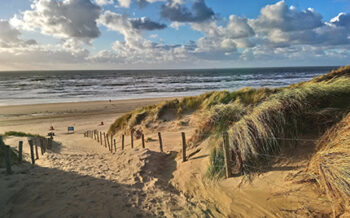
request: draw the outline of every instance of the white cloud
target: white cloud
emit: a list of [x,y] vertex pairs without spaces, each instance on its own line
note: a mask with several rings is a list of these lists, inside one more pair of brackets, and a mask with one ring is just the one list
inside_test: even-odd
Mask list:
[[97,4],[101,6],[110,4],[114,4],[114,0],[95,0],[96,4]]
[[131,2],[131,0],[118,0],[119,4],[121,7],[125,7],[128,8],[130,6]]
[[32,10],[28,10],[21,13],[21,15],[15,15],[10,21],[13,26],[26,30],[34,31],[38,30],[43,34],[63,39],[73,39],[78,41],[82,41],[86,43],[90,43],[92,39],[96,38],[100,35],[100,31],[97,25],[96,20],[99,16],[101,12],[101,8],[89,1],[83,0],[66,0],[62,1],[54,0],[35,0],[31,6]]
[[261,9],[261,13],[259,17],[251,21],[251,24],[256,31],[260,31],[264,32],[268,31],[272,29],[278,29],[285,32],[292,31],[312,29],[319,27],[323,25],[322,20],[322,16],[318,13],[313,10],[314,9],[309,8],[304,11],[300,11],[293,7],[288,7],[284,1],[280,1],[272,5],[268,5]]
[[[321,15],[313,9],[300,10],[281,1],[264,7],[256,19],[252,19],[231,15],[227,18],[221,18],[210,9],[203,0],[194,0],[192,5],[193,10],[187,7],[187,2],[180,0],[170,0],[163,4],[161,12],[168,11],[172,13],[162,16],[171,21],[170,27],[178,30],[180,26],[188,24],[192,29],[200,32],[202,36],[195,41],[190,41],[183,44],[167,44],[158,39],[156,34],[143,34],[147,31],[163,29],[167,26],[145,17],[135,18],[109,11],[102,12],[100,5],[113,4],[113,0],[93,0],[98,6],[86,0],[34,0],[31,9],[14,16],[11,22],[0,20],[0,62],[5,63],[19,65],[22,60],[26,65],[31,63],[41,66],[59,63],[66,64],[70,66],[76,63],[93,64],[97,66],[172,66],[179,66],[186,63],[190,66],[195,63],[247,63],[251,62],[265,64],[274,62],[285,63],[292,61],[305,64],[305,60],[323,60],[327,61],[327,57],[342,60],[350,57],[350,15],[342,12],[329,21],[323,21]],[[124,36],[124,40],[114,42],[110,49],[98,51],[92,55],[84,47],[100,35],[99,25],[103,25],[109,29],[120,33]],[[39,31],[40,33],[61,39],[60,45],[38,45],[35,40],[28,40],[22,39],[21,30]],[[131,3],[152,3],[164,0],[117,0],[122,7],[130,7]],[[153,40],[162,42],[152,42]]]
[[173,22],[170,24],[170,27],[174,29],[179,30],[180,27],[186,25],[184,23],[176,22],[177,21]]

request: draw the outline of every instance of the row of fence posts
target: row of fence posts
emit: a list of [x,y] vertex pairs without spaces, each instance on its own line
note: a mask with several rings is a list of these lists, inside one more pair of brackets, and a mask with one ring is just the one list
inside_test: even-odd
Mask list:
[[[95,140],[103,146],[109,149],[110,152],[113,153],[113,145],[114,147],[114,153],[117,150],[116,139],[113,139],[113,135],[110,135],[107,133],[95,130],[89,130],[85,132],[84,133],[84,137],[87,137]],[[186,147],[187,149],[185,133],[183,132],[181,133],[182,137],[182,150],[183,162],[187,161],[186,160]],[[158,132],[158,138],[159,142],[160,152],[163,152],[163,144],[162,139],[161,132]],[[134,148],[134,134],[135,133],[131,132],[130,137],[130,144],[131,148]],[[121,136],[121,149],[124,150],[125,146],[124,141],[125,143],[125,137],[123,133]],[[143,133],[141,135],[142,148],[145,148],[145,137]]]
[[[45,153],[47,149],[51,149],[52,147],[53,140],[50,138],[42,138],[37,137],[29,139],[28,138],[28,143],[30,147],[30,154],[31,162],[34,166],[35,160],[39,159],[39,156],[38,147],[40,147],[42,156]],[[12,173],[11,167],[10,146],[6,145],[5,146],[5,158],[4,156],[6,166],[6,170],[8,174]],[[23,161],[23,141],[19,141],[18,148],[18,161],[21,162]]]

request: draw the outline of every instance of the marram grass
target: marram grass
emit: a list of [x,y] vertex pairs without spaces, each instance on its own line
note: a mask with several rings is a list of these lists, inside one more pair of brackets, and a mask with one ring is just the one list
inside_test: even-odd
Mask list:
[[350,112],[344,119],[324,134],[317,143],[318,151],[313,157],[308,167],[308,171],[313,179],[314,178],[326,192],[333,204],[333,212],[335,217],[338,217],[345,212],[346,208],[350,209]]
[[[327,108],[337,108],[339,114],[344,114],[350,110],[350,77],[346,78],[339,78],[329,83],[325,82],[315,83],[306,83],[298,87],[285,89],[279,93],[274,95],[253,109],[253,111],[245,116],[231,127],[229,131],[231,147],[235,144],[237,144],[242,154],[245,172],[253,171],[256,166],[264,162],[266,155],[277,154],[285,143],[280,138],[297,138],[299,134],[320,127],[317,123],[319,112]],[[332,122],[337,122],[339,117],[335,113]]]

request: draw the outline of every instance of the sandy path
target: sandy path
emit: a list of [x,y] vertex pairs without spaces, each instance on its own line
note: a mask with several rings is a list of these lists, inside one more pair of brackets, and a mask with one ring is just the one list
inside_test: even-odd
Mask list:
[[[99,114],[95,115],[90,111],[97,111],[96,106],[101,107],[101,104],[90,104],[88,108],[85,104],[84,112],[59,115],[64,110],[70,110],[71,105],[56,107],[50,107],[39,112],[37,106],[32,107],[28,106],[23,107],[21,111],[17,108],[14,114],[26,114],[20,117],[13,115],[10,109],[0,110],[6,118],[0,119],[0,132],[12,130],[43,134],[47,133],[50,123],[54,116],[55,138],[55,148],[41,156],[34,167],[27,163],[12,167],[15,173],[9,176],[0,171],[0,217],[154,217],[200,217],[204,215],[200,207],[187,201],[185,197],[170,185],[169,181],[173,177],[172,173],[176,170],[175,152],[166,152],[174,149],[171,143],[165,143],[165,153],[158,152],[156,143],[147,145],[151,150],[141,148],[137,143],[135,149],[126,148],[123,152],[119,149],[113,154],[93,140],[83,137],[82,133],[87,130],[92,129],[106,130],[120,113],[103,106]],[[6,143],[15,147],[19,140],[24,140],[24,152],[29,153],[29,147],[26,138],[7,138]],[[142,101],[136,104],[123,105],[124,110],[155,102]],[[70,125],[74,125],[76,129],[75,134],[66,134],[66,127]],[[104,127],[96,125],[102,120],[106,123]],[[38,117],[32,118],[32,111],[39,113]]]

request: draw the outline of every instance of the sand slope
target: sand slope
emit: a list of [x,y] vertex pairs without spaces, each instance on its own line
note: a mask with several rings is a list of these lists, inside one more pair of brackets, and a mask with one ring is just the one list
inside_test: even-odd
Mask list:
[[[169,183],[176,166],[173,153],[166,154],[144,149],[137,148],[133,150],[129,149],[112,154],[100,152],[91,153],[85,152],[71,152],[67,151],[57,153],[49,151],[37,161],[37,166],[31,167],[28,163],[14,168],[15,174],[10,176],[1,175],[1,190],[6,190],[6,195],[2,196],[0,217],[23,217],[29,214],[33,217],[143,217],[155,216],[159,217],[163,216],[170,217],[191,217],[202,213],[199,207],[195,207],[188,203],[185,197],[175,190]],[[86,146],[100,146],[91,143]],[[14,137],[9,141],[15,142]]]

